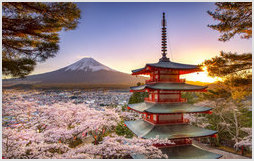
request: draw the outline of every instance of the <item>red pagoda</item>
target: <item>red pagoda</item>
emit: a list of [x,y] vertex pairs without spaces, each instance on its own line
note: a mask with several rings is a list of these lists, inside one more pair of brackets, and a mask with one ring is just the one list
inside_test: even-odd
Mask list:
[[[211,113],[211,108],[206,107],[194,106],[190,104],[187,104],[187,100],[181,97],[182,92],[205,92],[207,87],[188,84],[185,83],[185,79],[180,79],[180,75],[185,74],[202,71],[197,65],[192,65],[176,63],[171,61],[166,57],[167,53],[167,39],[166,28],[165,13],[163,13],[162,28],[162,57],[158,63],[148,64],[143,68],[132,71],[132,75],[149,75],[150,79],[146,81],[146,85],[131,87],[131,92],[148,92],[149,96],[145,98],[145,102],[128,105],[128,109],[134,110],[142,115],[143,120],[129,121],[125,121],[126,126],[134,133],[138,136],[144,138],[154,138],[158,137],[161,139],[168,139],[174,142],[176,144],[166,145],[153,145],[160,148],[164,154],[167,154],[169,159],[194,159],[198,158],[203,159],[213,159],[222,157],[220,155],[203,150],[192,143],[192,138],[209,137],[215,137],[217,132],[212,130],[205,129],[193,126],[189,124],[189,120],[184,118],[184,114],[197,113]],[[139,155],[132,155],[133,158],[145,159],[147,156]]]

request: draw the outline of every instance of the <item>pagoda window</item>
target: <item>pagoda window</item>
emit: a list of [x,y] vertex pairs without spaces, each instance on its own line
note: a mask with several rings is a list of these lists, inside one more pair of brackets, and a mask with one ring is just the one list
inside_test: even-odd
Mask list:
[[155,80],[158,80],[159,76],[157,75],[155,75]]
[[181,122],[182,120],[182,115],[180,114],[172,114],[170,115],[159,115],[159,122],[163,123],[164,122]]
[[160,77],[160,81],[167,82],[178,82],[179,80],[179,75],[171,75],[161,74]]
[[164,94],[174,94],[175,93],[180,94],[180,92],[178,91],[159,91],[159,93]]
[[166,101],[175,100],[179,100],[179,96],[180,98],[179,94],[160,94],[160,100],[158,101]]
[[169,75],[178,75],[179,74],[178,71],[170,70],[165,71],[162,70],[161,69],[160,74]]
[[154,94],[155,101],[156,100],[158,100],[158,94]]
[[153,121],[157,122],[155,121],[157,121],[157,117],[156,114],[153,114]]
[[149,100],[152,100],[152,94],[149,94]]

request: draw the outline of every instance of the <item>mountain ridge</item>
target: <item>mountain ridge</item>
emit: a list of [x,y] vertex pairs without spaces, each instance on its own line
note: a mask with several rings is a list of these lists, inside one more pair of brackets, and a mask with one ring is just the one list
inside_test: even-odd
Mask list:
[[3,84],[7,84],[11,82],[21,83],[22,82],[27,82],[24,84],[76,84],[102,84],[100,85],[107,84],[115,84],[128,85],[130,86],[135,85],[139,82],[144,82],[146,78],[144,77],[136,77],[129,74],[117,71],[108,67],[97,61],[92,58],[84,58],[72,64],[54,71],[39,74],[28,76],[24,79],[18,79],[20,78],[13,79],[3,80]]

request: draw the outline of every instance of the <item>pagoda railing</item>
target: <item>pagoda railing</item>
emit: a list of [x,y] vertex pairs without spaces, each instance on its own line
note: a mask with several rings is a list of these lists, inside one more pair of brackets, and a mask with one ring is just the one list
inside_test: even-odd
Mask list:
[[164,121],[160,120],[155,124],[177,124],[175,123],[182,124],[189,123],[189,120],[188,119],[184,119],[182,120],[169,120],[171,121],[167,120],[162,120]]
[[186,79],[174,79],[162,80],[164,81],[160,80],[156,80],[150,79],[151,80],[146,80],[145,82],[146,84],[153,83],[159,83],[157,82],[164,83],[185,83],[186,81]]
[[168,99],[158,100],[160,101],[156,100],[150,100],[148,96],[147,98],[143,99],[147,102],[151,102],[164,103],[172,103],[183,102],[187,102],[187,99],[186,98],[174,99]]
[[189,119],[175,120],[162,120],[164,121],[160,120],[156,120],[156,121],[151,118],[146,118],[148,117],[143,116],[143,119],[154,124],[161,124],[159,125],[164,124],[185,124],[189,123]]
[[156,147],[162,148],[165,147],[170,147],[180,145],[187,145],[192,144],[192,140],[188,138],[184,138],[186,139],[176,139],[171,141],[175,143],[173,144],[152,144]]

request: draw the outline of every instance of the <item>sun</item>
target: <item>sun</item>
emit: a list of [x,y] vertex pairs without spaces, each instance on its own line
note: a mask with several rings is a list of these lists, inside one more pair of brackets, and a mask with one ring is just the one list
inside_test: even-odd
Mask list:
[[213,78],[213,77],[208,76],[207,67],[204,67],[202,68],[203,72],[199,72],[186,75],[183,75],[182,78],[186,78],[186,80],[191,81],[196,81],[203,82],[212,83],[218,81],[222,80],[221,79],[217,77]]

